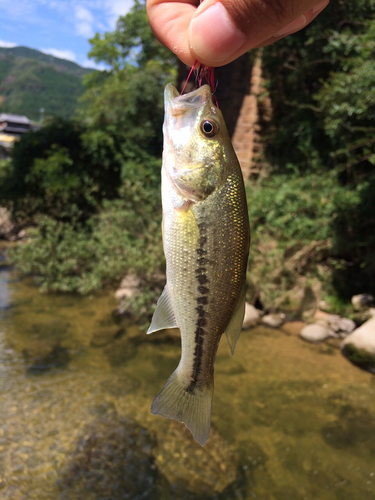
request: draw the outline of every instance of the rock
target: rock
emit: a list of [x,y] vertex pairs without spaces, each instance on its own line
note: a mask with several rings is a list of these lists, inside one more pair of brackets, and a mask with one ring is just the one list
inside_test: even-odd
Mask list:
[[136,343],[128,339],[126,335],[122,337],[118,338],[106,345],[103,350],[105,355],[107,356],[108,360],[111,365],[116,367],[121,365],[130,359],[135,356],[137,348]]
[[375,317],[373,317],[366,322],[355,330],[345,338],[342,344],[342,348],[346,345],[351,344],[357,348],[362,349],[366,351],[371,355],[375,356]]
[[119,287],[119,289],[115,292],[115,296],[117,300],[121,300],[123,298],[131,298],[138,289],[140,284],[140,281],[138,277],[133,274],[129,273],[122,281]]
[[120,337],[124,333],[124,329],[120,328],[116,325],[105,326],[99,327],[94,331],[90,344],[93,347],[102,347],[107,345],[115,340],[115,339]]
[[50,369],[58,367],[63,367],[67,366],[70,360],[70,357],[68,349],[64,348],[58,344],[42,340],[35,340],[28,348],[23,350],[23,354],[27,367],[27,371],[34,374],[43,372]]
[[59,472],[61,493],[58,500],[70,500],[74,498],[91,499],[96,498],[116,500],[121,498],[150,500],[158,497],[156,482],[157,471],[154,466],[154,460],[151,452],[154,442],[146,429],[127,419],[117,417],[113,411],[106,413],[105,417],[98,418],[86,426],[74,449],[67,457],[61,471]]
[[330,314],[326,319],[326,322],[334,332],[336,332],[340,331],[340,327],[339,325],[341,318],[339,315]]
[[369,306],[374,305],[374,297],[368,294],[357,294],[359,295],[354,295],[351,300],[354,309],[357,311],[368,308]]
[[258,324],[260,320],[261,312],[256,309],[253,305],[246,303],[245,306],[245,314],[243,322],[243,329],[247,329],[253,327]]
[[340,332],[351,333],[356,328],[356,324],[352,319],[346,318],[340,318],[339,323],[338,321],[339,330]]
[[306,320],[313,317],[317,308],[317,299],[311,287],[307,286],[304,290],[304,294],[302,299],[299,313],[302,319]]
[[262,318],[262,323],[267,326],[274,328],[279,328],[283,323],[285,319],[285,314],[281,313],[276,313],[272,314],[268,314]]
[[329,312],[331,308],[328,302],[324,300],[320,300],[318,306],[320,310],[325,312]]
[[310,342],[321,342],[330,337],[334,336],[332,331],[329,329],[328,325],[323,322],[320,322],[312,324],[306,326],[301,330],[300,335],[302,338]]
[[232,449],[215,430],[211,428],[210,436],[205,446],[201,447],[195,440],[183,424],[172,421],[169,426],[168,431],[161,433],[157,436],[158,446],[155,451],[156,463],[158,469],[168,481],[176,493],[176,499],[178,494],[186,490],[208,498],[224,490],[237,479],[238,459]]

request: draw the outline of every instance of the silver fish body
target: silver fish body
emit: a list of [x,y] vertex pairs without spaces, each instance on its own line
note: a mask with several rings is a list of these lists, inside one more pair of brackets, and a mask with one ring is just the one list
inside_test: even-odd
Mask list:
[[162,174],[163,238],[167,269],[167,284],[159,300],[148,334],[164,328],[176,327],[180,328],[182,353],[180,363],[152,404],[152,413],[184,422],[199,443],[204,445],[209,436],[214,380],[214,361],[221,336],[225,331],[233,354],[242,326],[245,304],[245,285],[250,236],[245,190],[241,170],[229,138],[221,112],[213,103],[210,87],[206,85],[188,94],[180,96],[170,83],[165,90],[164,146]]

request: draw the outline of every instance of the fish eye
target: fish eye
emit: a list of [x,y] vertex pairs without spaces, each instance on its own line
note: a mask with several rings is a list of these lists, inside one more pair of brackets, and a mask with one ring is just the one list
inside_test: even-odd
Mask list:
[[207,137],[212,137],[218,133],[219,128],[217,124],[214,120],[207,119],[203,121],[202,120],[200,127],[203,134]]

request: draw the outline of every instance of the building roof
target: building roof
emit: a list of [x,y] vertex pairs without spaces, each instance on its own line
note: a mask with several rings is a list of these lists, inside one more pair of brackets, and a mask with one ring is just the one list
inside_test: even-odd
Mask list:
[[31,122],[26,116],[9,114],[5,113],[1,113],[0,116],[0,122],[8,122],[31,125]]

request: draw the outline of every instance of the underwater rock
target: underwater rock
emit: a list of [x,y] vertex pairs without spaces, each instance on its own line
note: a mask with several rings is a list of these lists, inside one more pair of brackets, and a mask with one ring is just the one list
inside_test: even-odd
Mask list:
[[190,432],[184,425],[171,420],[168,431],[157,436],[158,446],[155,451],[157,469],[162,473],[176,493],[187,490],[198,495],[204,495],[208,498],[221,492],[236,480],[238,468],[238,458],[226,441],[212,427],[209,439],[203,448],[195,441]]
[[26,349],[24,349],[22,353],[24,357],[27,367],[27,371],[30,373],[39,373],[54,368],[67,366],[70,360],[69,350],[54,342],[50,342],[43,340],[36,340]]
[[58,500],[85,499],[104,499],[119,500],[124,498],[150,500],[157,498],[155,487],[156,474],[153,457],[151,453],[153,442],[146,429],[128,419],[113,416],[99,418],[87,425],[75,449],[67,459],[65,464],[60,473],[60,484],[61,492]]
[[118,366],[132,358],[136,353],[137,348],[134,342],[131,341],[125,336],[116,339],[104,347],[104,352],[108,359],[109,363],[113,366]]
[[118,325],[109,325],[107,326],[103,326],[96,329],[94,331],[90,344],[93,347],[102,347],[107,345],[115,340],[115,339],[120,337],[124,333],[124,329],[120,329]]
[[300,335],[303,339],[312,342],[321,342],[325,340],[330,337],[334,336],[334,332],[329,328],[327,324],[322,321],[316,323],[307,325],[301,330]]
[[261,311],[257,310],[253,305],[246,303],[245,306],[245,312],[242,329],[247,329],[255,326],[259,323],[261,315]]
[[367,321],[362,325],[347,336],[342,343],[341,346],[342,353],[354,364],[375,373],[375,316]]

